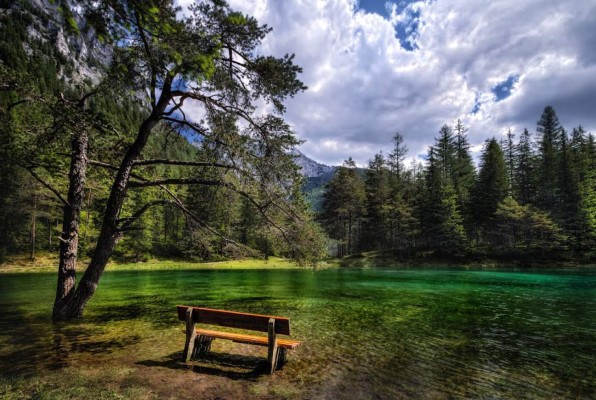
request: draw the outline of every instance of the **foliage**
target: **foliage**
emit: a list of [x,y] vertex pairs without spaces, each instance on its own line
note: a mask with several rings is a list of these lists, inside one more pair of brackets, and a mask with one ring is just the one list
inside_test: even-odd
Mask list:
[[365,193],[364,183],[359,175],[357,174],[355,162],[350,158],[344,162],[343,166],[339,167],[334,177],[327,183],[323,203],[321,217],[323,225],[331,238],[337,240],[337,255],[341,257],[354,251],[354,245],[358,245],[359,240],[361,234],[360,227],[364,213]]
[[[426,257],[436,254],[443,256],[465,256],[517,257],[525,260],[555,253],[565,258],[588,262],[594,259],[596,239],[596,147],[593,135],[586,133],[580,125],[569,134],[561,127],[553,107],[546,107],[537,127],[538,136],[535,141],[527,128],[520,134],[518,142],[514,142],[514,133],[509,131],[504,142],[505,152],[495,137],[485,142],[478,171],[474,168],[466,136],[467,130],[459,119],[453,129],[447,125],[442,125],[434,146],[430,147],[424,168],[415,164],[408,168],[395,163],[405,155],[402,137],[398,134],[393,138],[394,150],[387,160],[380,153],[371,160],[366,171],[366,199],[361,207],[367,211],[358,221],[363,227],[350,252],[339,255],[351,254],[364,250],[382,251],[400,258]],[[323,223],[332,237],[340,238],[342,224],[332,223],[328,213],[341,207],[331,207],[330,199],[346,199],[355,193],[341,171],[326,188],[327,207],[323,215]]]

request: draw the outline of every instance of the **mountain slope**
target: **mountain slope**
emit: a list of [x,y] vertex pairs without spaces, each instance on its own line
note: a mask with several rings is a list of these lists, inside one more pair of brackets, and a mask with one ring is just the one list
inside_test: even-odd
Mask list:
[[289,153],[295,156],[294,162],[301,168],[301,174],[305,177],[309,178],[313,177],[317,177],[331,172],[336,168],[319,163],[313,160],[306,156],[298,150],[294,149]]
[[334,175],[337,167],[333,166],[329,166],[315,161],[305,155],[295,148],[291,153],[296,157],[294,161],[301,169],[301,173],[305,178],[301,191],[304,195],[307,202],[313,211],[317,212],[321,210],[324,192],[326,183],[330,181]]

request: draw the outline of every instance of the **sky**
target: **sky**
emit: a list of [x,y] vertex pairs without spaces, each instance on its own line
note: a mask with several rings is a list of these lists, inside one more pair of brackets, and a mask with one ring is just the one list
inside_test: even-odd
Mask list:
[[[285,117],[301,140],[306,140],[299,148],[306,155],[327,165],[337,165],[350,156],[362,167],[379,151],[388,154],[391,150],[391,137],[400,131],[409,150],[409,160],[422,160],[443,123],[453,126],[458,118],[469,128],[468,137],[476,158],[488,137],[503,137],[510,128],[517,138],[526,126],[532,133],[545,106],[553,105],[563,126],[569,130],[580,124],[589,131],[596,133],[596,0],[396,0],[228,0],[231,8],[256,17],[258,21],[274,28],[258,49],[259,54],[280,56],[295,53],[295,62],[303,68],[301,79],[310,89],[286,102],[287,110]],[[183,7],[193,0],[179,0]]]

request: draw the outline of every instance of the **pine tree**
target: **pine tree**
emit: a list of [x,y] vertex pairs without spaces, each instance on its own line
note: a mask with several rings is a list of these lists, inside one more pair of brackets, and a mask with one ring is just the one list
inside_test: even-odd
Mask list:
[[514,191],[513,189],[516,185],[515,180],[515,172],[516,150],[515,145],[513,140],[515,136],[510,128],[507,133],[507,138],[505,146],[506,167],[507,169],[508,181],[509,195],[513,195]]
[[365,177],[366,199],[367,199],[365,228],[363,233],[363,237],[370,249],[386,249],[390,243],[392,211],[390,205],[392,195],[389,180],[389,176],[390,172],[387,166],[386,160],[382,154],[376,154],[372,160],[370,160]]
[[366,197],[363,181],[357,173],[355,163],[350,157],[337,171],[333,178],[328,182],[324,196],[321,217],[322,223],[331,238],[338,241],[337,253],[338,257],[342,257],[348,254],[352,254],[355,249],[355,244],[359,242],[359,228],[364,211]]
[[408,147],[404,144],[404,140],[402,135],[397,131],[392,140],[393,145],[393,149],[388,158],[387,164],[393,177],[399,180],[404,171],[404,167],[403,163],[406,155],[408,151]]
[[463,221],[457,203],[457,196],[450,181],[442,176],[442,163],[438,162],[436,155],[437,150],[431,147],[429,153],[427,167],[425,172],[424,187],[421,193],[418,212],[421,228],[421,241],[425,242],[429,248],[443,254],[457,254],[467,249],[467,239],[463,226]]
[[571,140],[567,151],[567,155],[563,160],[561,171],[564,204],[563,225],[570,238],[572,248],[579,253],[589,251],[596,243],[596,189],[596,175],[591,165],[589,145],[589,141],[583,128],[580,126],[573,129]]
[[567,132],[562,128],[560,136],[560,142],[559,167],[557,178],[558,180],[557,185],[559,193],[558,202],[554,213],[553,214],[565,230],[575,224],[572,221],[576,220],[578,211],[579,191],[579,176],[577,168],[578,164],[570,147]]
[[407,192],[412,183],[409,181],[408,172],[405,167],[404,162],[408,149],[404,144],[402,135],[398,131],[393,138],[393,150],[389,156],[387,163],[390,172],[389,177],[390,194],[386,205],[386,209],[388,228],[388,245],[392,248],[397,248],[401,249],[411,243],[415,233],[415,219],[413,215],[413,209],[411,205],[408,201],[408,197],[413,198]]
[[561,144],[562,129],[557,116],[553,107],[547,106],[542,114],[540,119],[537,124],[537,131],[540,136],[539,141],[539,172],[540,184],[538,194],[538,203],[542,209],[548,212],[556,212],[557,205],[560,192],[558,173],[562,151]]
[[470,197],[471,191],[475,183],[476,176],[476,172],[473,160],[469,150],[470,146],[466,135],[468,130],[463,125],[462,121],[458,119],[455,128],[455,157],[452,175],[453,185],[457,195],[459,208],[465,220],[469,221],[471,216],[470,201]]
[[457,156],[457,151],[455,143],[455,138],[452,129],[446,124],[441,127],[439,132],[439,136],[435,141],[435,156],[439,166],[442,179],[449,179],[453,185],[454,167]]
[[494,225],[491,231],[491,237],[493,245],[499,245],[505,248],[516,249],[521,245],[527,254],[536,253],[540,256],[544,255],[545,250],[557,249],[566,239],[560,228],[549,216],[532,205],[528,205],[522,206],[510,196],[508,196],[500,202],[495,213]]
[[507,196],[508,190],[508,183],[503,152],[497,140],[493,138],[488,140],[481,156],[481,162],[480,169],[477,181],[473,191],[474,219],[477,227],[488,229],[492,226],[492,219],[498,207],[498,204]]
[[528,130],[525,128],[520,137],[516,150],[514,178],[514,196],[519,202],[522,205],[530,204],[535,200],[537,193],[536,164],[536,156],[533,150],[531,136]]

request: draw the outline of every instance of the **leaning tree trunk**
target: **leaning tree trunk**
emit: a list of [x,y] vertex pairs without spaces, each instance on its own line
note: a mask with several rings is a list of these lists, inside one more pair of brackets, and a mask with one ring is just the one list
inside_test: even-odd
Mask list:
[[95,250],[92,256],[90,263],[73,294],[61,304],[59,309],[54,311],[54,320],[68,320],[81,317],[85,306],[94,293],[101,277],[118,241],[122,236],[122,232],[119,228],[119,216],[125,199],[134,162],[140,155],[147,142],[150,133],[159,121],[161,115],[166,108],[170,100],[170,90],[168,85],[164,84],[160,100],[150,115],[141,125],[135,141],[127,151],[122,161],[111,188],[110,196],[107,203],[100,233]]
[[35,204],[34,203],[34,208],[31,214],[30,236],[30,260],[33,261],[35,260],[36,237],[36,223],[37,217],[35,208]]
[[64,206],[62,235],[60,237],[60,244],[58,278],[56,294],[53,311],[53,319],[56,320],[60,319],[60,311],[64,304],[68,302],[72,297],[76,281],[76,270],[79,236],[79,225],[84,195],[84,191],[88,161],[87,151],[88,145],[88,134],[84,131],[72,139],[72,152],[69,176],[69,188],[67,200],[68,204]]

